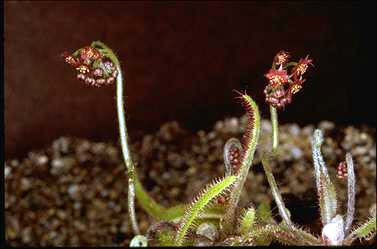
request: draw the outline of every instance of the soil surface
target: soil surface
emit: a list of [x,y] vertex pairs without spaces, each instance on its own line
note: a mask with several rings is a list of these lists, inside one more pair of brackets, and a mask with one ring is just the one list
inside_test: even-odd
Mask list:
[[[44,149],[29,152],[27,157],[20,159],[10,159],[5,161],[5,197],[6,239],[13,246],[75,246],[79,245],[102,246],[128,246],[132,234],[127,214],[127,178],[121,157],[119,144],[89,141],[84,139],[61,136]],[[131,146],[139,177],[150,194],[160,203],[167,206],[190,201],[199,190],[213,179],[224,175],[223,146],[230,137],[242,138],[245,117],[225,119],[216,123],[211,131],[199,131],[195,133],[185,130],[176,122],[165,123],[156,134],[131,134]],[[296,124],[286,124],[279,127],[279,156],[271,165],[278,184],[292,216],[293,221],[308,228],[314,233],[319,234],[320,226],[312,164],[310,141],[315,125],[301,127]],[[375,139],[376,129],[364,126],[356,127],[337,127],[333,122],[323,121],[316,126],[324,131],[325,141],[322,149],[324,157],[337,188],[341,213],[345,213],[346,195],[346,182],[335,178],[337,164],[345,159],[345,153],[350,151],[353,156],[357,182],[355,224],[365,220],[372,212],[376,212],[376,144]],[[256,157],[241,197],[241,207],[253,202],[256,206],[265,201],[271,203],[273,215],[279,219],[260,161],[261,152],[270,148],[271,123],[262,119],[262,129]],[[142,209],[137,206],[137,216],[141,230],[145,232],[153,222]]]

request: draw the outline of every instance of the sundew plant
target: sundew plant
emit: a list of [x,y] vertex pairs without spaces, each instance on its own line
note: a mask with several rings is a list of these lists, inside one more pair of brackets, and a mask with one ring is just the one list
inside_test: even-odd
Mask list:
[[[225,176],[215,179],[201,190],[191,203],[184,203],[170,207],[165,207],[157,203],[144,189],[138,177],[133,158],[129,149],[127,127],[125,119],[124,96],[125,81],[120,62],[115,53],[106,45],[98,40],[72,53],[63,53],[64,60],[77,71],[77,79],[90,86],[99,87],[116,84],[116,104],[121,150],[128,177],[128,211],[133,231],[135,235],[130,244],[134,247],[145,246],[186,246],[219,245],[242,246],[268,245],[273,241],[289,245],[351,245],[356,239],[369,239],[376,234],[376,215],[371,216],[368,220],[355,227],[353,224],[355,208],[355,187],[357,183],[354,172],[354,166],[351,154],[346,153],[345,162],[340,162],[336,177],[347,180],[348,192],[347,213],[339,214],[335,186],[332,182],[321,153],[323,138],[321,130],[315,130],[312,139],[312,149],[314,174],[318,196],[319,208],[323,227],[321,234],[316,235],[292,222],[289,211],[285,206],[270,166],[270,161],[276,157],[279,149],[278,130],[278,111],[285,108],[292,102],[293,98],[302,88],[305,81],[304,76],[309,67],[313,65],[308,55],[297,62],[289,61],[290,53],[283,51],[278,52],[273,59],[271,68],[265,75],[268,82],[264,90],[265,100],[269,104],[272,127],[272,145],[270,150],[263,152],[262,164],[282,221],[278,222],[271,216],[267,203],[262,203],[257,207],[251,203],[245,208],[239,207],[239,199],[249,172],[259,140],[260,132],[260,115],[258,106],[249,94],[236,91],[237,98],[246,112],[247,124],[242,141],[232,137],[224,144],[224,158]],[[141,234],[139,229],[137,215],[135,211],[135,200],[156,222],[151,225],[146,234]]]

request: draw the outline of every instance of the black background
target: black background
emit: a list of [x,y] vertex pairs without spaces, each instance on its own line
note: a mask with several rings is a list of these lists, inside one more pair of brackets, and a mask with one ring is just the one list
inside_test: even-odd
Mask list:
[[266,82],[263,76],[269,69],[274,54],[282,49],[289,51],[296,60],[309,54],[313,58],[315,67],[309,70],[304,88],[295,98],[293,103],[279,115],[281,123],[296,122],[300,124],[317,123],[322,120],[332,120],[339,124],[363,124],[376,125],[376,31],[375,2],[245,2],[125,2],[101,1],[24,2],[6,1],[5,6],[5,135],[6,157],[19,156],[30,150],[46,146],[54,139],[63,135],[84,137],[96,140],[117,140],[117,129],[114,100],[115,86],[100,89],[88,88],[75,80],[75,73],[58,57],[62,51],[71,51],[89,44],[93,40],[102,40],[118,53],[125,71],[126,85],[126,105],[129,130],[155,131],[164,121],[177,120],[185,127],[191,129],[210,129],[216,120],[229,116],[242,115],[242,109],[234,99],[233,89],[246,90],[259,104],[263,117],[268,118],[268,107],[264,102],[262,92]]

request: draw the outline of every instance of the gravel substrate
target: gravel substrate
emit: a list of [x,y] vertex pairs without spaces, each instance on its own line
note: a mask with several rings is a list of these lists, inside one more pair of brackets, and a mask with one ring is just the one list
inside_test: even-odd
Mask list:
[[[128,245],[132,235],[128,221],[127,206],[127,180],[118,145],[112,143],[94,142],[78,138],[62,137],[54,141],[47,149],[30,152],[27,157],[20,160],[14,159],[5,161],[5,198],[6,238],[12,246],[73,246],[80,245],[103,246]],[[193,133],[183,129],[175,122],[165,123],[156,134],[143,135],[139,140],[134,137],[131,146],[139,175],[145,187],[157,201],[166,206],[188,201],[192,199],[195,193],[214,178],[224,175],[223,156],[223,147],[227,139],[233,137],[242,138],[245,117],[225,119],[216,123],[212,131],[200,131]],[[280,143],[278,159],[271,164],[274,174],[292,215],[293,221],[308,227],[314,232],[319,233],[319,221],[311,155],[310,138],[314,130],[314,125],[300,127],[296,124],[280,125]],[[355,223],[365,220],[376,208],[376,155],[375,128],[361,127],[335,127],[334,123],[323,121],[317,125],[324,131],[326,139],[322,150],[331,174],[335,176],[336,167],[340,161],[344,161],[346,151],[352,152],[355,165],[357,186]],[[261,137],[253,167],[247,178],[246,189],[241,196],[241,206],[245,206],[251,201],[257,205],[265,201],[271,202],[271,196],[260,161],[261,151],[270,148],[271,124],[263,119]],[[333,177],[338,190],[342,213],[345,213],[346,193],[346,183]],[[140,227],[143,233],[153,221],[137,206],[137,213]]]

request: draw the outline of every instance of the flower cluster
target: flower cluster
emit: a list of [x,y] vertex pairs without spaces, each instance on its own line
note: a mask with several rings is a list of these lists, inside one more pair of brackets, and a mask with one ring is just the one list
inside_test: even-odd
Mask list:
[[88,46],[78,50],[72,54],[66,52],[62,54],[62,56],[68,64],[75,68],[78,72],[77,79],[84,81],[88,85],[99,87],[103,85],[108,85],[113,83],[118,75],[118,71],[112,61],[106,57],[97,49],[90,46]]
[[[303,75],[307,70],[309,65],[312,65],[312,61],[307,55],[304,59],[300,59],[298,63],[294,62],[288,63],[288,60],[290,57],[289,53],[285,51],[281,51],[276,54],[273,60],[273,64],[271,69],[269,71],[265,76],[268,79],[269,83],[264,90],[266,98],[266,102],[276,108],[284,108],[287,104],[291,103],[293,95],[300,91],[304,82]],[[293,66],[293,67],[288,75],[287,67]]]
[[238,173],[240,167],[241,159],[241,153],[240,149],[235,146],[232,146],[229,150],[229,156],[230,164],[232,168],[232,172],[236,172]]
[[342,161],[344,162],[340,162],[337,168],[337,178],[342,179],[346,179],[348,175],[347,172],[347,167],[346,162]]

